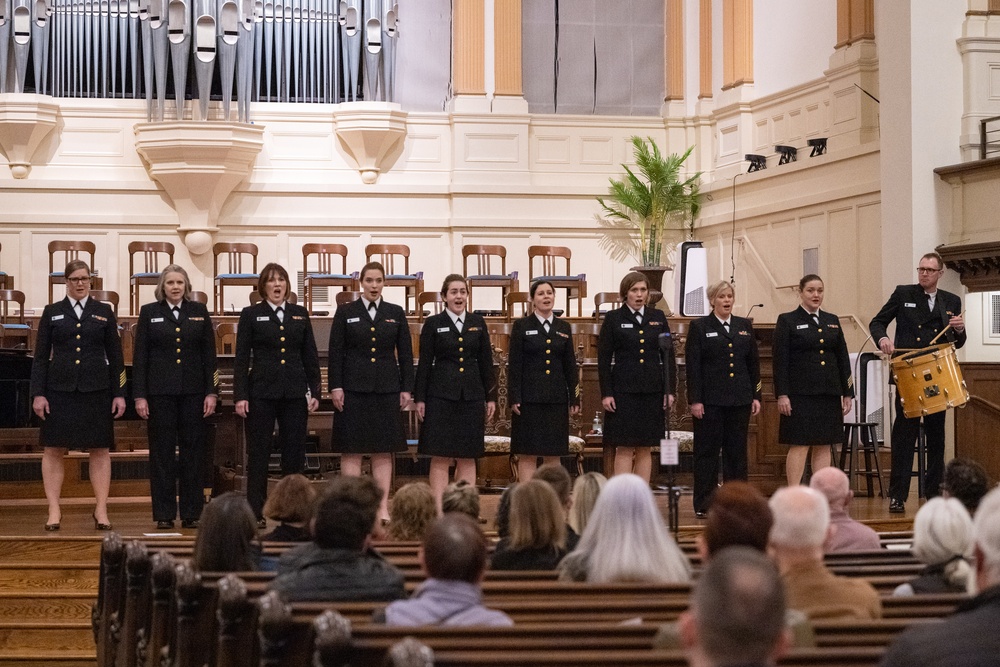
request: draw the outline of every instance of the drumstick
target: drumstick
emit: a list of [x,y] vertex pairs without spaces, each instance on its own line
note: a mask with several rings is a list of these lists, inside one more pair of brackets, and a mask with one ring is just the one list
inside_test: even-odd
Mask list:
[[[949,323],[941,332],[930,341],[929,346],[933,344],[952,327]],[[965,311],[962,311],[958,317],[963,317]]]

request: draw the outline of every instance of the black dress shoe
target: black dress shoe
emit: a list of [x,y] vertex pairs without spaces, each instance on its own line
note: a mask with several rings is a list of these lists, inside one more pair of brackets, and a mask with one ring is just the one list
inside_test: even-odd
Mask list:
[[698,519],[703,519],[707,518],[707,511],[696,511],[695,514]]
[[160,520],[156,522],[156,528],[159,530],[166,530],[173,529],[175,523],[171,520]]
[[195,519],[184,519],[181,523],[182,528],[187,529],[197,529],[199,526],[199,520]]
[[47,523],[44,525],[45,531],[51,532],[60,530],[60,522],[56,522],[51,524]]
[[95,515],[91,515],[94,521],[94,526],[95,530],[102,531],[110,531],[113,527],[111,523],[103,523],[99,522]]
[[900,514],[905,512],[904,502],[896,499],[890,499],[889,508],[889,514]]
[[267,525],[267,523],[266,519],[262,518],[257,520],[257,528],[260,529],[266,529]]

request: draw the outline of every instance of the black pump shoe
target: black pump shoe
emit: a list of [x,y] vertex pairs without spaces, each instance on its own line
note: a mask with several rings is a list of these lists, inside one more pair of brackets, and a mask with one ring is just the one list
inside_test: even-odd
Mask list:
[[51,532],[60,530],[60,522],[56,522],[51,524],[47,523],[44,526],[45,531]]
[[97,520],[96,515],[92,515],[93,521],[94,519],[94,524],[95,530],[102,531],[108,531],[112,530],[112,524],[108,523],[101,523]]

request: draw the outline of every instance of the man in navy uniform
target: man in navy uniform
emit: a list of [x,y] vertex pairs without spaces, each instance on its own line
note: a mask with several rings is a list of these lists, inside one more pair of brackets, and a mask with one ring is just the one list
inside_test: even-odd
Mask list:
[[[944,268],[943,260],[937,252],[930,252],[921,257],[918,266],[918,284],[899,285],[881,310],[870,322],[870,333],[883,353],[891,355],[898,349],[917,349],[926,347],[948,326],[948,331],[937,342],[953,342],[958,349],[967,341],[960,297],[937,287]],[[904,416],[902,406],[897,393],[896,404],[896,417],[892,430],[891,476],[889,493],[891,513],[904,513],[904,503],[908,496],[915,444],[919,431],[920,417],[908,418]],[[928,498],[938,495],[944,469],[945,411],[923,416],[926,441],[927,463],[924,489]],[[895,339],[890,341],[886,329],[894,319],[896,323]]]

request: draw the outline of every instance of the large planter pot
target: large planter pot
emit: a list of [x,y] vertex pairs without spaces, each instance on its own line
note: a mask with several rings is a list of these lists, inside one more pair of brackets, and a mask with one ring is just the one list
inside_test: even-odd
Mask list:
[[646,276],[649,289],[658,291],[662,293],[662,282],[664,273],[672,270],[672,268],[664,266],[634,266],[629,270],[638,272]]

